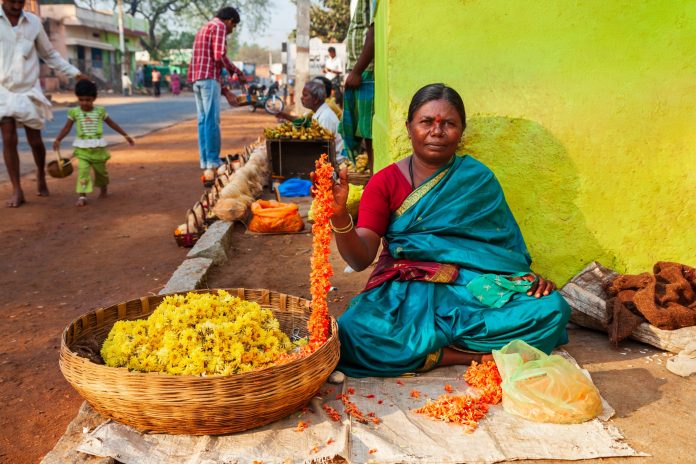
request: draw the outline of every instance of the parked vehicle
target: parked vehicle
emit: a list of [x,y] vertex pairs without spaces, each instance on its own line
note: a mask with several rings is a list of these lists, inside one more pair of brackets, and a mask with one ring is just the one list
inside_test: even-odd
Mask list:
[[274,115],[283,111],[285,106],[283,99],[279,95],[279,86],[277,82],[273,82],[267,89],[265,85],[261,85],[254,83],[250,84],[247,89],[247,99],[250,103],[249,107],[251,111],[256,111],[257,108],[262,108],[267,112]]

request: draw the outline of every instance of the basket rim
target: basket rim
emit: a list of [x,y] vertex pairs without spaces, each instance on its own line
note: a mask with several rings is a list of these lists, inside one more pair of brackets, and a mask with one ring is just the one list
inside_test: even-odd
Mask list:
[[[105,364],[98,364],[85,357],[78,355],[67,346],[67,337],[70,327],[87,315],[94,314],[99,310],[116,305],[107,305],[102,307],[91,310],[72,320],[64,329],[61,336],[61,343],[59,364],[63,363],[62,355],[68,356],[80,362],[89,363],[91,369],[104,372],[113,372],[124,373],[124,371],[129,375],[153,378],[151,377],[195,380],[214,379],[228,379],[232,377],[238,379],[268,371],[274,368],[291,368],[324,351],[330,349],[331,341],[338,337],[338,325],[336,320],[333,316],[329,316],[331,328],[331,334],[323,345],[308,355],[280,365],[273,365],[260,369],[228,375],[177,375],[158,372],[146,372],[134,371],[121,367],[112,367]],[[242,287],[199,289],[182,292],[175,292],[159,295],[152,295],[148,297],[164,297],[192,293],[211,293],[222,290],[232,293],[231,291],[244,290],[277,293],[283,293],[267,289],[257,288],[253,289]],[[295,295],[287,295],[309,302],[311,301]],[[140,299],[131,299],[116,304],[122,304]],[[141,320],[142,318],[133,320]]]

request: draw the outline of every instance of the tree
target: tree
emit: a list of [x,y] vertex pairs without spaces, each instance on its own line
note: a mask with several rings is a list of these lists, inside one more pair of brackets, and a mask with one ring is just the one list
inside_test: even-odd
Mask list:
[[128,9],[128,14],[143,16],[148,22],[148,34],[147,38],[141,38],[141,43],[149,53],[152,59],[156,60],[160,58],[163,49],[162,45],[172,34],[166,29],[161,30],[163,20],[180,13],[190,5],[182,0],[124,0],[124,4]]
[[346,36],[350,19],[350,0],[321,0],[321,5],[312,5],[310,12],[310,36],[320,38],[324,42],[342,42]]
[[174,50],[189,49],[193,48],[195,33],[190,31],[182,31],[175,35],[167,32],[166,31],[166,36],[160,44],[162,50]]

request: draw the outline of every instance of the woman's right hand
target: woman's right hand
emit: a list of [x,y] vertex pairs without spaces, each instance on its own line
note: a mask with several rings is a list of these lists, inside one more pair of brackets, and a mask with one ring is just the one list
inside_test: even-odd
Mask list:
[[346,167],[338,173],[339,182],[334,182],[333,188],[334,202],[334,216],[338,216],[347,211],[347,202],[349,191],[348,175]]
[[62,143],[58,140],[55,140],[53,144],[53,150],[55,151],[59,151],[60,149],[60,143]]
[[[337,217],[342,216],[345,212],[347,215],[347,201],[349,190],[347,175],[347,169],[343,168],[338,174],[339,182],[333,182],[333,195],[334,199],[333,208],[334,213],[332,217]],[[313,185],[315,184],[315,172],[310,172],[310,179]]]

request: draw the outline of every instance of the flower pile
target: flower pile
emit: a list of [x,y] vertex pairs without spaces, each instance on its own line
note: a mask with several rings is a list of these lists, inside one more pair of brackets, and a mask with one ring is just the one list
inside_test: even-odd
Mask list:
[[331,286],[329,279],[333,274],[332,266],[329,261],[331,230],[329,221],[333,213],[333,167],[328,161],[327,154],[323,154],[316,162],[314,184],[312,191],[314,198],[314,223],[312,227],[313,236],[310,279],[310,290],[312,297],[311,305],[312,311],[308,324],[310,335],[309,346],[312,351],[325,343],[328,337],[329,329],[329,322],[327,300],[327,295]]
[[[435,401],[429,401],[415,412],[426,415],[434,419],[459,424],[465,426],[468,433],[473,432],[477,427],[480,420],[485,417],[488,411],[489,404],[497,404],[502,400],[501,377],[494,362],[489,361],[480,364],[473,362],[464,375],[464,380],[479,391],[474,395],[452,395],[446,394],[442,395]],[[446,385],[445,389],[449,391]]]
[[229,375],[270,367],[283,355],[296,347],[281,329],[278,321],[270,310],[261,308],[257,303],[242,300],[221,290],[216,293],[193,293],[167,296],[146,320],[119,321],[114,325],[102,347],[101,354],[107,366],[122,367],[143,372],[161,372],[178,375]]

